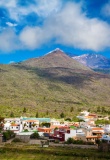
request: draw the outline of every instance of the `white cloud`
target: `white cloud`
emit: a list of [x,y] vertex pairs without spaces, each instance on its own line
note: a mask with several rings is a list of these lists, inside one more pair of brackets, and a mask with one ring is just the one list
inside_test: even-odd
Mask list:
[[16,7],[16,0],[1,0],[0,2],[0,6],[3,6],[7,8],[11,7],[12,8]]
[[[100,20],[96,19],[89,19],[81,10],[81,6],[77,4],[73,3],[69,3],[62,11],[62,12],[57,14],[55,18],[53,20],[51,28],[53,28],[53,33],[54,31],[57,37],[57,42],[63,43],[63,44],[79,48],[84,49],[89,49],[97,51],[100,50],[105,49],[103,48],[108,47],[110,46],[109,41],[110,43],[110,26],[106,23]],[[55,21],[56,19],[56,24],[58,25],[55,25]]]
[[17,0],[2,0],[4,1],[0,1],[0,6],[2,6],[6,8],[7,8],[7,9],[9,12],[11,18],[17,21],[20,21],[21,17],[29,14],[33,12],[34,12],[40,16],[46,17],[51,14],[58,11],[60,9],[62,0],[50,0],[52,1],[48,0],[35,0],[36,4],[30,3],[30,5],[28,6],[22,6],[18,5]]
[[17,24],[9,22],[6,22],[6,23],[9,27],[13,27],[17,26]]
[[61,7],[61,3],[62,5],[61,0],[50,0],[52,1],[48,0],[41,0],[43,1],[39,0],[41,1],[37,0],[35,1],[38,1],[38,4],[35,10],[35,7],[34,10],[38,15],[46,17],[47,16],[53,13],[55,13],[59,11]]
[[38,48],[42,45],[49,41],[51,37],[51,36],[47,30],[39,28],[40,27],[32,27],[34,28],[30,27],[27,27],[21,32],[20,37],[20,41],[24,44],[24,48],[26,47],[30,49],[33,49]]
[[108,17],[109,15],[110,17],[110,1],[106,4],[105,5],[102,9],[102,13],[103,15]]
[[[37,7],[32,5],[31,4],[29,8],[19,8],[17,12],[20,11],[23,15],[28,13],[34,10],[40,14],[45,14],[47,17],[45,19],[43,26],[27,27],[27,26],[23,29],[19,35],[17,35],[13,32],[12,31],[8,33],[5,30],[0,36],[0,42],[2,39],[2,44],[0,45],[0,49],[8,50],[23,49],[35,49],[40,47],[45,44],[47,44],[52,40],[54,39],[54,43],[57,43],[65,45],[82,49],[90,49],[95,51],[99,51],[104,49],[108,47],[110,47],[110,25],[105,22],[100,20],[96,18],[88,18],[84,12],[82,11],[81,4],[70,2],[72,3],[66,3],[64,7],[58,12],[57,11],[57,7],[59,3],[58,0],[51,0],[53,1],[48,0],[39,1],[39,2]],[[50,13],[54,12],[54,14],[50,14]],[[11,25],[9,22],[7,24]],[[51,16],[47,16],[49,14]],[[50,3],[53,2],[54,4]],[[49,9],[50,6],[50,11]]]
[[1,41],[0,46],[0,50],[7,52],[9,52],[15,50],[20,49],[20,43],[17,36],[12,29],[5,29],[0,35],[0,43]]
[[[82,49],[90,49],[95,51],[99,51],[107,47],[110,47],[110,27],[107,23],[97,19],[90,19],[82,12],[80,4],[72,3],[68,3],[63,10],[55,15],[54,15],[47,19],[43,27],[41,28],[37,28],[39,27],[24,29],[21,35],[21,41],[29,47],[34,49],[39,47],[43,44],[54,38],[55,40],[56,38],[56,43],[58,43]],[[29,39],[27,38],[30,37]]]

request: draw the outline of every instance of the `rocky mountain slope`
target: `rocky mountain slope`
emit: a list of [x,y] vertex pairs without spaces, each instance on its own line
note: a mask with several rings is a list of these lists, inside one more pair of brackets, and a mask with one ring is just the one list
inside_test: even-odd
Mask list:
[[93,69],[106,69],[110,68],[110,59],[108,59],[105,57],[99,54],[86,54],[79,56],[75,56],[72,58],[83,64],[86,66],[87,66]]
[[[14,116],[35,116],[37,111],[41,117],[60,117],[60,113],[64,112],[66,117],[73,117],[75,113],[79,112],[82,109],[90,109],[96,111],[97,107],[106,107],[109,111],[110,103],[110,76],[94,72],[92,70],[67,56],[64,52],[57,49],[51,52],[40,58],[30,59],[24,62],[14,64],[6,65],[0,65],[0,114],[6,116],[10,116],[10,112],[14,112]],[[26,111],[24,114],[23,109],[26,106]]]

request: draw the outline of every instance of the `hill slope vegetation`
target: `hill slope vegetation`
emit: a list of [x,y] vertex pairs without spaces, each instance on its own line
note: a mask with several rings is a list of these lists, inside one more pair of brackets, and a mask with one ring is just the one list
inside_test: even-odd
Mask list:
[[[105,107],[109,112],[110,108],[110,100],[109,96],[110,92],[110,76],[98,73],[97,73],[77,62],[63,53],[63,52],[58,50],[48,54],[41,58],[37,58],[26,61],[18,64],[4,65],[0,65],[0,111],[1,115],[9,117],[13,112],[13,116],[34,116],[36,115],[42,117],[59,117],[62,112],[64,113],[65,117],[74,117],[74,115],[82,109],[90,109],[95,112],[97,111],[97,107]],[[24,113],[24,107],[26,108]]]

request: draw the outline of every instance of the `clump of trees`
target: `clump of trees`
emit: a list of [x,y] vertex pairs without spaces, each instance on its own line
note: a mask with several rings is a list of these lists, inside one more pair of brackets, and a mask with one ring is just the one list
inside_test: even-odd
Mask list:
[[95,123],[96,125],[105,124],[110,124],[110,120],[106,120],[102,119],[103,120],[96,120]]
[[86,144],[90,145],[94,145],[94,143],[92,142],[86,142],[82,140],[76,140],[72,138],[68,138],[66,142],[66,144],[81,144],[85,145],[83,144],[87,145]]
[[110,110],[107,110],[109,109],[103,106],[102,107],[98,106],[97,108],[97,112],[105,114],[103,113],[107,114],[105,113],[110,114]]
[[84,144],[84,141],[82,140],[76,140],[72,138],[68,138],[67,142],[65,143],[70,144]]

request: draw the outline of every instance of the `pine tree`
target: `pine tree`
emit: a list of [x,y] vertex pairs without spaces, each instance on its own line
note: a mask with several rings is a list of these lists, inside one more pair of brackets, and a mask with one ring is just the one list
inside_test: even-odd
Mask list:
[[14,113],[12,111],[10,114],[10,117],[14,117]]
[[70,112],[73,112],[73,107],[71,107],[70,110]]
[[47,109],[46,114],[47,116],[49,113]]
[[62,118],[66,117],[65,116],[63,112],[60,114],[61,119]]
[[37,111],[36,114],[36,118],[40,117],[39,116]]
[[24,106],[23,113],[26,113],[26,108]]

